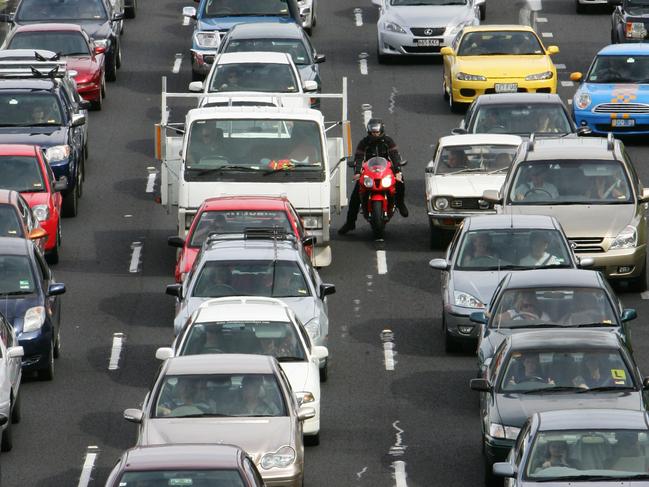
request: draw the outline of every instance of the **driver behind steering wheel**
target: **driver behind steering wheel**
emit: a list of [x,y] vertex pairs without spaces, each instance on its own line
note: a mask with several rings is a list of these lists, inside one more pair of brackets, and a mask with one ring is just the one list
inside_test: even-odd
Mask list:
[[513,305],[512,308],[503,313],[502,319],[513,321],[519,320],[534,321],[538,320],[545,321],[549,321],[551,318],[545,311],[541,310],[534,293],[524,292],[519,292]]
[[551,183],[545,181],[545,173],[546,171],[544,167],[533,166],[527,170],[528,180],[525,182],[518,185],[515,190],[514,195],[514,199],[518,201],[529,199],[533,199],[550,200],[558,198],[559,194],[557,188]]
[[197,414],[208,411],[210,407],[206,400],[205,393],[205,385],[201,379],[186,377],[179,377],[177,384],[170,391],[168,383],[165,387],[165,392],[167,392],[158,404],[157,415],[161,417],[180,416],[192,414]]
[[539,356],[537,352],[525,353],[522,358],[517,358],[518,362],[522,363],[522,370],[509,378],[509,384],[517,384],[525,382],[536,382],[552,384],[555,382],[551,378],[545,377],[545,375],[542,371],[540,365]]

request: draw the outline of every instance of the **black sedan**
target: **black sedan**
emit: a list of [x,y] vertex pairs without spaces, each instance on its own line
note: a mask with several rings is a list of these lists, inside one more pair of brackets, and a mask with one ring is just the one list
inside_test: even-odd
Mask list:
[[615,408],[633,410],[645,410],[647,406],[644,382],[630,352],[617,334],[602,331],[562,329],[552,333],[533,331],[512,335],[500,345],[487,369],[485,378],[471,379],[471,389],[480,391],[480,415],[482,421],[483,450],[485,458],[487,484],[493,483],[492,464],[506,458],[527,418],[535,412],[571,408]]
[[470,317],[476,322],[482,324],[478,352],[478,364],[481,375],[484,375],[486,364],[503,341],[510,335],[535,329],[547,329],[550,334],[557,328],[599,329],[618,333],[629,348],[631,348],[628,322],[636,318],[637,314],[634,309],[625,309],[620,301],[602,274],[596,271],[573,269],[539,269],[507,274],[499,283],[487,313],[477,312]]
[[649,472],[647,467],[649,463],[649,416],[646,411],[634,411],[614,409],[572,409],[535,413],[524,425],[507,462],[497,463],[493,466],[494,475],[507,478],[508,487],[524,487],[613,486],[638,487],[647,485],[649,481]]

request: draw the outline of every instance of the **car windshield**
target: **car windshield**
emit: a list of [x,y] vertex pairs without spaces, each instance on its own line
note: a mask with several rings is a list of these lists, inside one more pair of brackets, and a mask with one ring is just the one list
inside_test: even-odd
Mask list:
[[200,247],[211,233],[245,233],[246,229],[257,228],[276,228],[292,234],[294,231],[289,221],[285,211],[261,210],[225,210],[221,211],[205,211],[201,213],[198,221],[193,231],[190,242],[190,247]]
[[294,261],[237,260],[235,261],[209,261],[201,268],[193,286],[192,296],[197,297],[251,296],[280,297],[306,297],[312,295],[298,264]]
[[200,375],[167,375],[159,390],[152,413],[153,417],[161,418],[168,417],[187,417],[242,416],[246,417],[257,416],[279,417],[288,415],[280,387],[275,376],[271,374],[204,374]]
[[390,4],[394,6],[414,6],[437,5],[465,5],[467,2],[467,0],[390,0]]
[[538,104],[513,103],[509,104],[482,106],[477,109],[470,128],[470,133],[498,133],[520,135],[526,136],[532,133],[538,135],[547,134],[560,135],[569,133],[573,131],[569,118],[560,103],[552,104],[546,103]]
[[531,32],[521,31],[479,31],[477,32],[469,32],[464,35],[460,43],[458,51],[458,56],[501,55],[540,55],[544,54],[544,50],[535,34]]
[[0,296],[27,294],[32,294],[35,290],[35,280],[29,260],[26,256],[14,255],[0,255]]
[[[583,481],[585,485],[598,485],[601,481],[626,479],[643,480],[638,485],[645,483],[649,476],[649,436],[646,429],[642,430],[612,428],[596,430],[578,430],[538,431],[525,467],[525,477],[533,481],[544,482],[570,482],[570,485],[578,485]],[[590,484],[589,480],[598,482]]]
[[20,220],[15,207],[9,204],[0,204],[0,237],[25,237],[23,230],[23,226]]
[[58,0],[54,2],[51,0],[21,0],[15,19],[21,22],[30,21],[44,21],[53,22],[59,20],[84,20],[103,21],[107,20],[107,14],[104,6],[101,0]]
[[618,321],[614,310],[606,292],[599,288],[541,288],[509,289],[504,292],[492,314],[492,318],[489,326],[493,328],[524,328],[551,324],[574,327],[585,326],[598,326],[611,327],[618,326]]
[[57,99],[54,95],[46,94],[38,94],[26,92],[22,93],[4,93],[0,92],[0,127],[8,127],[17,126],[22,127],[45,126],[61,126],[63,118],[60,106]]
[[649,83],[649,56],[635,55],[617,55],[613,56],[605,55],[599,55],[595,59],[587,77],[587,82],[592,83]]
[[288,0],[206,0],[203,15],[205,17],[223,17],[246,16],[275,16],[286,17],[290,16],[288,4]]
[[215,68],[209,88],[209,92],[231,92],[248,91],[259,92],[292,93],[299,92],[300,87],[289,64],[267,63],[241,63],[220,65]]
[[0,179],[3,188],[10,189],[20,192],[43,192],[46,188],[40,166],[39,161],[33,156],[0,156]]
[[261,354],[273,356],[279,360],[306,361],[306,353],[293,324],[289,322],[267,321],[229,321],[221,322],[194,324],[189,330],[178,355],[191,355],[217,353]]
[[500,380],[500,392],[533,393],[546,393],[560,388],[564,390],[572,389],[576,392],[583,392],[621,389],[622,390],[635,389],[634,382],[624,360],[618,350],[608,350],[586,349],[587,350],[533,351],[513,351],[504,365]]
[[518,270],[542,268],[557,268],[572,267],[570,252],[564,239],[559,231],[551,229],[491,229],[471,231],[467,232],[461,240],[456,260],[455,268],[459,270],[481,271],[490,270]]
[[168,487],[172,486],[185,487],[207,486],[214,487],[245,487],[246,485],[237,470],[210,470],[206,469],[186,470],[168,470],[166,469],[157,471],[153,470],[139,471],[131,471],[125,472],[116,484],[120,487]]
[[90,50],[87,41],[80,32],[62,32],[53,31],[51,32],[20,32],[15,34],[8,45],[8,49],[46,49],[60,54],[63,56],[90,56]]
[[315,122],[299,120],[238,119],[236,120],[200,120],[193,123],[190,129],[184,176],[187,181],[275,180],[288,181],[324,181],[324,160],[319,125]]
[[519,165],[513,178],[508,203],[514,205],[550,205],[583,204],[594,205],[628,204],[633,203],[633,194],[623,166],[619,161],[574,159],[576,160],[561,160],[532,162]]
[[439,155],[438,161],[435,167],[435,174],[483,173],[501,172],[504,173],[511,165],[518,146],[513,146],[489,144],[474,144],[476,145],[454,146],[449,146],[443,147]]
[[649,0],[625,0],[625,4],[631,6],[649,6]]
[[223,52],[249,52],[256,51],[277,52],[290,54],[293,60],[296,65],[308,65],[312,63],[309,53],[301,39],[282,39],[270,38],[268,39],[258,38],[256,39],[233,39],[228,43]]

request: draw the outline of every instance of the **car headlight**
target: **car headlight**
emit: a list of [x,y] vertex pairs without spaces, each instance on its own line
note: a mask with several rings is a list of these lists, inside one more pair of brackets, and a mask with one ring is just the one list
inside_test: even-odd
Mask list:
[[577,108],[582,110],[587,108],[591,103],[591,97],[588,93],[584,92],[578,92],[575,96],[573,103]]
[[46,221],[49,217],[49,209],[47,205],[37,205],[32,208],[32,211],[34,215],[40,221]]
[[259,465],[264,469],[279,468],[283,468],[287,467],[295,461],[296,457],[295,450],[289,446],[284,446],[272,453],[266,453],[262,458]]
[[302,218],[303,226],[307,229],[316,229],[323,228],[323,221],[322,216],[304,216]]
[[456,78],[457,80],[468,81],[486,81],[486,77],[482,75],[477,75],[460,72],[456,74]]
[[636,247],[637,243],[637,232],[636,227],[631,225],[627,225],[616,237],[609,248],[610,250],[617,249],[626,249]]
[[387,175],[381,179],[381,186],[384,188],[389,188],[393,183],[393,178],[391,175]]
[[401,26],[397,24],[392,22],[386,21],[384,25],[385,30],[392,32],[404,34],[406,34],[406,32]]
[[454,293],[455,304],[460,307],[473,308],[484,308],[485,306],[481,301],[472,295],[468,293],[456,290]]
[[625,37],[630,38],[644,38],[647,34],[647,30],[642,22],[626,22],[625,29]]
[[551,71],[546,71],[544,72],[528,75],[524,78],[528,81],[546,80],[554,78],[553,77],[553,72]]
[[449,206],[449,202],[447,198],[443,197],[440,197],[435,199],[433,205],[436,210],[441,211],[446,210]]
[[40,330],[45,320],[45,308],[42,306],[36,306],[38,307],[33,307],[27,310],[24,317],[23,332],[31,332],[35,331]]
[[516,440],[521,429],[517,427],[503,425],[495,423],[491,423],[489,429],[489,435],[493,438],[498,438],[505,439]]
[[315,398],[311,392],[305,391],[301,391],[299,392],[295,392],[296,397],[299,405],[301,406],[306,403],[314,402]]
[[373,186],[373,179],[370,177],[365,175],[364,177],[363,175],[363,185],[367,188],[372,188]]
[[53,162],[62,161],[66,159],[70,156],[71,150],[70,145],[59,145],[50,147],[45,150],[45,155],[48,162]]
[[218,47],[220,41],[220,37],[219,33],[215,31],[216,32],[197,32],[194,37],[197,46],[203,48],[214,48]]
[[306,329],[311,339],[314,340],[320,337],[320,324],[318,318],[313,318],[305,325],[305,329]]

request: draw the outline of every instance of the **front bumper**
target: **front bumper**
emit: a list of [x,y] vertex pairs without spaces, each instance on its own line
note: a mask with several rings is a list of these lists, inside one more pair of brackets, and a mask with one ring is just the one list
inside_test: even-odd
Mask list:
[[[610,132],[617,134],[624,135],[645,134],[649,133],[649,114],[621,113],[596,113],[589,109],[582,110],[573,109],[573,117],[577,125],[581,127],[585,126],[590,128],[594,134],[601,135],[605,135]],[[614,119],[634,120],[634,127],[620,127],[612,125]]]
[[486,435],[483,440],[484,442],[484,451],[487,462],[491,464],[505,461],[511,449],[514,445],[514,440],[492,438]]
[[523,78],[490,78],[485,81],[469,81],[459,80],[455,78],[455,74],[453,74],[452,87],[452,94],[454,102],[465,103],[471,103],[479,96],[485,94],[495,94],[495,84],[507,84],[516,83],[518,86],[518,92],[529,93],[556,93],[557,85],[556,73],[550,80],[528,81]]
[[73,162],[73,157],[72,155],[66,159],[49,163],[54,175],[57,180],[64,176],[67,178],[67,188],[63,191],[66,193],[72,190],[76,185],[76,180],[71,177],[72,172],[71,170]]
[[461,212],[446,212],[442,213],[428,210],[428,214],[430,221],[433,226],[448,230],[455,230],[464,219],[471,216],[476,216],[496,214],[496,210],[488,209],[490,210],[485,210]]
[[265,484],[268,487],[302,487],[303,477],[303,472],[295,463],[291,466],[286,468],[265,470],[260,467],[258,467]]
[[[479,310],[478,309],[468,308],[461,308],[454,306],[446,306],[444,310],[444,318],[445,320],[447,333],[456,339],[471,341],[477,341],[478,339],[481,327],[476,323],[470,321],[470,314]],[[470,332],[466,332],[466,328],[470,328]],[[460,328],[464,329],[461,332]]]
[[[576,255],[580,258],[589,257],[594,259],[594,264],[593,268],[602,272],[608,279],[628,279],[638,277],[642,272],[644,268],[646,260],[646,244],[642,244],[637,247],[629,249],[618,249],[600,253],[579,253],[577,249]],[[621,269],[627,268],[631,270]]]
[[192,67],[192,72],[205,76],[209,73],[213,64],[216,54],[216,50],[209,50],[193,48],[191,49]]
[[[404,34],[387,31],[378,31],[378,52],[382,55],[419,55],[427,56],[434,55],[438,56],[442,47],[450,45],[453,36],[419,37],[409,33]],[[428,41],[438,41],[438,46],[419,46],[417,40]]]
[[39,331],[24,333],[20,333],[17,338],[20,346],[24,348],[24,355],[22,358],[22,367],[23,371],[33,371],[45,368],[49,365],[52,336],[52,328],[45,323]]

